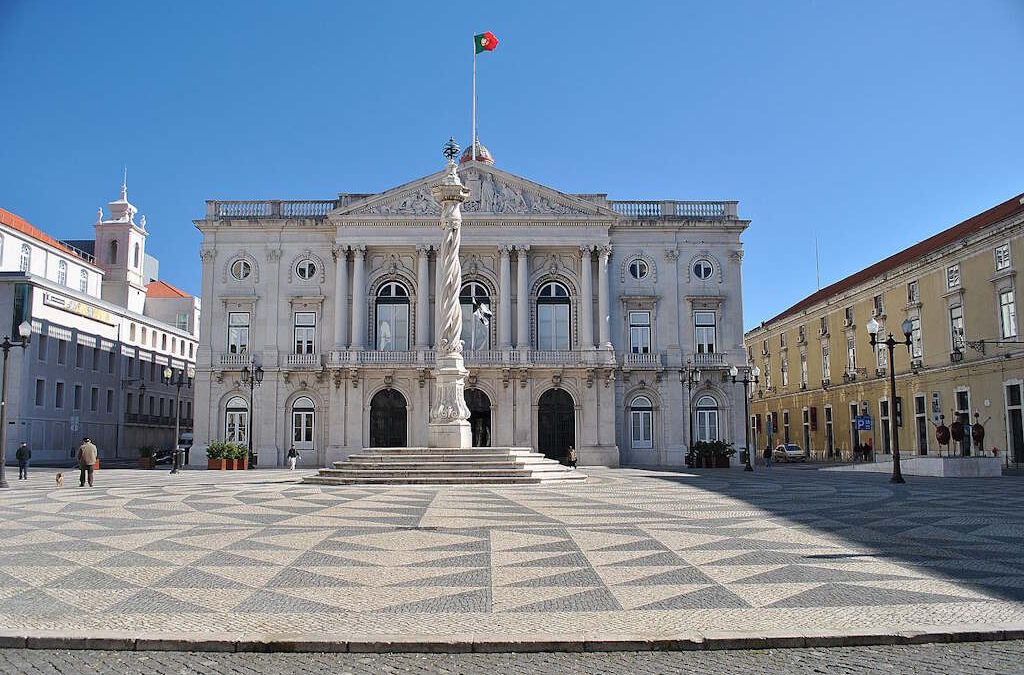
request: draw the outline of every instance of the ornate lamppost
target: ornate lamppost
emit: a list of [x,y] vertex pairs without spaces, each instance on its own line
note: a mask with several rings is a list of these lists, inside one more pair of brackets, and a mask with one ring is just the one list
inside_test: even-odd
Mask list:
[[749,385],[758,383],[760,373],[760,369],[756,366],[745,369],[743,379],[738,380],[737,377],[739,373],[738,369],[735,365],[730,368],[731,379],[734,384],[738,382],[743,384],[744,388],[744,414],[746,461],[744,471],[753,471],[751,463],[751,452],[749,448],[750,441],[749,406],[748,408]]
[[889,359],[889,408],[889,425],[893,459],[893,471],[890,483],[905,483],[900,465],[899,442],[896,421],[896,396],[894,362],[894,350],[896,345],[901,344],[906,345],[909,354],[912,344],[911,336],[913,328],[912,323],[909,319],[905,319],[900,326],[906,339],[902,341],[896,340],[890,332],[884,341],[877,340],[877,335],[881,325],[873,317],[866,326],[870,339],[870,344],[873,349],[880,344],[887,348]]
[[249,404],[247,438],[248,444],[249,468],[255,468],[257,462],[257,458],[253,451],[254,389],[262,384],[264,376],[264,372],[261,366],[254,363],[249,363],[241,370],[241,379],[244,384],[248,385],[249,389]]
[[0,348],[3,352],[3,364],[2,387],[0,391],[0,488],[9,488],[5,471],[6,460],[7,424],[8,363],[9,352],[14,347],[26,348],[31,341],[32,326],[27,320],[18,325],[19,340],[11,340],[9,336],[5,336],[0,344]]
[[170,473],[173,474],[177,473],[180,467],[180,449],[179,445],[180,433],[180,397],[182,386],[192,387],[192,383],[194,376],[194,370],[192,366],[189,366],[187,376],[185,371],[179,370],[176,377],[174,377],[174,372],[168,365],[163,370],[163,375],[165,384],[170,384],[176,387],[175,413],[175,424],[173,456],[173,464]]

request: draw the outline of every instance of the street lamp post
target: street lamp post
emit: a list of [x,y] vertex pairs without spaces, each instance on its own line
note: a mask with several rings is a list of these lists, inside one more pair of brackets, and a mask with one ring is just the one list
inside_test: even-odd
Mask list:
[[11,340],[9,336],[5,336],[0,344],[0,348],[3,352],[3,364],[2,387],[0,391],[0,488],[9,488],[6,476],[5,468],[6,462],[7,428],[8,359],[10,350],[15,347],[27,348],[31,338],[32,328],[30,322],[24,321],[18,326],[19,340]]
[[745,369],[743,379],[739,380],[736,378],[739,372],[737,367],[733,365],[730,370],[731,379],[734,384],[738,382],[742,383],[744,387],[744,414],[746,462],[744,469],[746,471],[753,471],[751,463],[749,412],[748,402],[749,388],[749,383],[757,384],[759,379],[760,369],[755,365],[751,370],[749,367]]
[[180,395],[182,386],[192,387],[192,383],[194,376],[194,369],[189,365],[187,376],[184,370],[178,372],[177,377],[174,377],[174,372],[169,365],[163,369],[163,375],[165,383],[176,386],[175,415],[175,423],[173,457],[173,463],[170,473],[173,474],[177,473],[180,467],[180,450],[179,446],[180,432]]
[[249,395],[248,428],[247,432],[249,463],[249,468],[255,468],[257,460],[253,452],[253,427],[254,397],[253,399],[254,388],[260,386],[264,376],[264,372],[261,366],[253,363],[245,366],[241,372],[242,383],[249,385]]
[[701,380],[701,370],[693,366],[688,362],[682,372],[687,389],[688,397],[688,407],[689,433],[688,454],[692,454],[695,433],[694,424],[694,411],[692,391],[693,387]]
[[900,466],[899,441],[897,432],[896,415],[896,396],[894,362],[894,350],[896,345],[901,344],[906,345],[909,353],[912,345],[911,335],[913,328],[912,323],[909,319],[905,319],[900,326],[905,338],[904,342],[896,340],[890,332],[884,341],[877,340],[877,336],[880,326],[877,320],[873,318],[865,325],[870,337],[870,344],[874,350],[878,344],[885,345],[888,351],[889,361],[889,387],[890,391],[889,414],[889,427],[892,446],[893,464],[893,471],[890,483],[905,483]]

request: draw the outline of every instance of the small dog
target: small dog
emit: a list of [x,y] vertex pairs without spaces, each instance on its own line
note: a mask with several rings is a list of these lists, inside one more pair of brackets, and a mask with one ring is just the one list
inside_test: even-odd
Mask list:
[[63,485],[63,473],[60,473],[60,472],[56,474],[56,483],[57,487],[62,487]]

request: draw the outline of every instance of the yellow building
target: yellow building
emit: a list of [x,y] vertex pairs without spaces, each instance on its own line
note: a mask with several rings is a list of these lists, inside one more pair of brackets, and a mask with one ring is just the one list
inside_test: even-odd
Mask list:
[[[1007,457],[1007,462],[1024,462],[1024,430],[1022,426],[1022,396],[1024,392],[1024,342],[1018,329],[1016,268],[1024,263],[1024,194],[1011,199],[820,290],[745,334],[748,361],[763,371],[751,399],[751,443],[759,450],[783,442],[795,442],[816,458],[849,458],[856,444],[871,444],[874,453],[890,452],[888,367],[895,367],[897,432],[901,455],[978,453],[977,443],[938,444],[935,427],[958,420],[981,424],[985,431],[982,452]],[[910,347],[897,345],[891,365],[885,346],[872,350],[866,325],[873,318],[880,324],[879,341],[891,332],[897,340],[904,340],[901,324],[908,318],[911,323]],[[871,429],[857,431],[857,417]]]

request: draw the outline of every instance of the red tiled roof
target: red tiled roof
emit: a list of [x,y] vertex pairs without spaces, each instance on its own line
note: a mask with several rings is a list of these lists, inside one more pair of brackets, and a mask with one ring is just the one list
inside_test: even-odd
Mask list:
[[828,286],[821,289],[763,323],[769,324],[792,315],[861,284],[976,232],[1019,213],[1024,213],[1024,193],[1015,196],[1006,201],[926,239]]
[[193,296],[163,281],[153,281],[146,286],[146,294],[148,298],[189,298]]
[[0,223],[8,226],[40,242],[61,250],[77,258],[83,259],[85,263],[94,264],[89,261],[82,258],[81,254],[43,232],[20,217],[0,207]]

